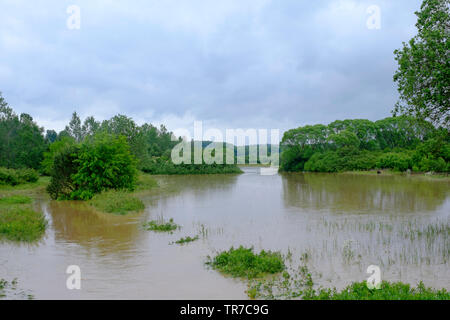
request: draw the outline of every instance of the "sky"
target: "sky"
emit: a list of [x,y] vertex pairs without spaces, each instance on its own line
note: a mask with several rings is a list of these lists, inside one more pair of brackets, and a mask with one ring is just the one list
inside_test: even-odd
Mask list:
[[[0,0],[0,92],[16,113],[29,113],[40,126],[58,131],[64,129],[74,110],[83,118],[91,115],[101,121],[120,113],[131,117],[138,123],[165,124],[168,129],[193,128],[194,121],[202,121],[204,128],[232,129],[237,128],[257,128],[286,130],[308,124],[329,123],[337,119],[362,118],[376,120],[388,117],[398,97],[396,86],[392,79],[396,68],[393,51],[415,35],[416,11],[420,9],[421,0],[159,0],[46,0]],[[80,9],[79,21],[68,8],[73,5]],[[379,16],[367,9],[374,6],[379,7]]]

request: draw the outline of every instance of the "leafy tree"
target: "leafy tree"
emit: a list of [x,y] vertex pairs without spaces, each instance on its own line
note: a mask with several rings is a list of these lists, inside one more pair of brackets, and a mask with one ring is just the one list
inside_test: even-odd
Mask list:
[[45,139],[46,143],[50,144],[56,141],[58,137],[58,135],[56,131],[52,130],[47,130],[46,132]]
[[23,168],[27,167],[37,169],[42,161],[43,153],[46,148],[43,133],[43,129],[38,126],[30,115],[21,113],[20,117],[16,115],[12,109],[8,105],[0,93],[0,166],[11,168]]
[[394,76],[394,81],[397,82],[400,95],[400,100],[395,107],[394,114],[408,114],[416,116],[421,119],[430,119],[433,123],[442,125],[448,128],[450,124],[450,43],[449,39],[450,29],[450,0],[424,0],[420,11],[416,13],[418,20],[416,26],[419,33],[407,43],[403,43],[403,48],[394,52],[398,63],[398,69]]
[[99,133],[90,139],[86,140],[81,146],[79,154],[75,162],[78,166],[78,170],[72,177],[73,181],[76,186],[76,190],[71,195],[72,198],[86,200],[91,198],[97,193],[110,189],[128,189],[133,190],[136,182],[137,171],[135,166],[136,162],[134,157],[130,151],[130,148],[124,136],[116,136],[104,133]]

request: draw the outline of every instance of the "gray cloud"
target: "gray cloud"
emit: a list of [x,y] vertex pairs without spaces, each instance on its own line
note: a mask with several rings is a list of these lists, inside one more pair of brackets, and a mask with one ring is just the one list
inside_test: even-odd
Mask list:
[[[374,120],[388,116],[397,98],[392,76],[396,66],[392,52],[415,33],[415,11],[419,9],[421,0],[337,0],[333,1],[263,0],[240,1],[236,0],[212,1],[186,0],[150,1],[114,1],[108,0],[45,1],[3,0],[0,12],[0,90],[16,111],[30,113],[42,126],[61,130],[75,109],[83,116],[93,115],[102,120],[118,113],[128,114],[139,122],[166,123],[170,129],[192,125],[193,120],[203,120],[208,125],[223,128],[250,127],[287,129],[308,123],[326,123],[343,118],[368,118]],[[68,30],[66,7],[75,3],[81,7],[81,30]],[[381,7],[381,30],[368,30],[366,8],[373,4]]]

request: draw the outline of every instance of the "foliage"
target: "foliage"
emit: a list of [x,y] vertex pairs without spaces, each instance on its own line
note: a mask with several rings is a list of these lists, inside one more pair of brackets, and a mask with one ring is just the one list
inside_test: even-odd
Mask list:
[[53,163],[50,174],[51,176],[51,181],[47,187],[47,191],[50,195],[52,199],[71,199],[72,194],[77,188],[72,178],[74,174],[78,172],[79,165],[76,161],[78,158],[80,152],[80,148],[77,144],[72,146],[68,147],[56,154],[53,159]]
[[112,190],[111,191],[103,192],[94,196],[89,202],[90,205],[103,212],[124,215],[130,212],[134,212],[139,211],[145,208],[144,204],[139,198],[132,196],[129,192]]
[[10,168],[29,168],[38,169],[42,160],[44,150],[46,149],[46,145],[43,134],[43,128],[38,127],[31,116],[24,113],[19,116],[15,114],[6,102],[0,92],[0,166]]
[[403,48],[395,51],[395,58],[398,63],[398,69],[394,76],[394,81],[397,82],[400,99],[394,110],[395,115],[399,113],[414,115],[422,119],[428,119],[437,124],[441,124],[448,128],[450,124],[450,44],[449,36],[450,22],[450,0],[424,0],[420,11],[416,13],[418,20],[416,24],[419,33],[407,43],[403,43]]
[[147,230],[151,231],[164,232],[171,232],[179,228],[178,224],[177,226],[174,222],[172,218],[167,222],[163,221],[165,220],[159,220],[161,221],[156,220],[150,221],[144,224],[144,226]]
[[143,164],[142,171],[151,174],[166,174],[170,175],[179,174],[223,174],[242,173],[241,169],[235,165],[221,164],[179,164],[175,164],[167,157],[156,157],[147,161]]
[[284,134],[281,145],[282,152],[280,170],[287,171],[339,172],[346,171],[380,169],[390,169],[401,171],[412,169],[419,171],[447,172],[449,167],[450,142],[449,133],[446,129],[436,129],[428,122],[416,120],[410,117],[402,116],[403,117],[387,118],[374,122],[359,119],[353,120],[335,121],[327,126],[319,125],[302,127],[290,130]]
[[262,250],[259,254],[255,254],[252,248],[245,248],[241,246],[237,249],[231,248],[230,250],[219,253],[213,259],[209,258],[207,264],[211,265],[214,268],[226,274],[229,274],[235,277],[245,277],[250,279],[260,277],[266,274],[274,274],[283,271],[285,266],[281,253]]
[[412,158],[406,153],[386,153],[381,156],[378,160],[376,166],[381,169],[390,168],[396,171],[405,171],[412,168]]
[[75,145],[75,139],[74,139],[70,137],[62,137],[60,140],[56,141],[49,145],[49,147],[48,151],[44,152],[44,159],[41,164],[41,170],[43,174],[47,175],[51,175],[51,172],[55,157],[57,155],[64,151],[66,149],[70,147]]
[[134,190],[136,181],[137,172],[135,166],[135,160],[130,151],[128,144],[124,136],[116,136],[101,133],[95,136],[91,139],[85,141],[81,146],[78,156],[74,161],[77,166],[77,170],[72,176],[73,182],[77,188],[71,194],[71,199],[79,199],[86,200],[91,198],[97,193],[110,189],[123,189]]
[[13,186],[17,185],[31,182],[31,183],[35,182],[39,179],[39,175],[35,170],[31,169],[18,169],[18,170],[3,168],[0,167],[0,185],[4,184]]

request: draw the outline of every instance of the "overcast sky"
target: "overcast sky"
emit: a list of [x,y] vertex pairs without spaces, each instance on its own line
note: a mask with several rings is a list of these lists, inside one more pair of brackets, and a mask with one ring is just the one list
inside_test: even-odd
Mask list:
[[[420,8],[421,0],[164,0],[79,0],[63,1],[0,0],[0,91],[17,113],[30,113],[38,123],[48,129],[63,130],[75,109],[83,118],[92,115],[101,120],[119,113],[133,117],[137,122],[164,123],[171,130],[181,127],[192,127],[194,120],[204,121],[204,127],[231,128],[278,128],[284,130],[307,124],[328,123],[336,119],[361,118],[376,120],[389,116],[397,97],[396,87],[391,78],[397,66],[392,52],[416,33],[414,12]],[[381,10],[381,29],[369,29],[367,7],[377,5]],[[69,29],[67,7],[77,4],[81,11],[80,29]]]

